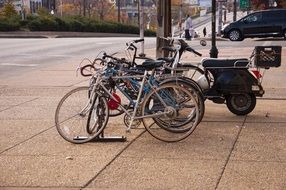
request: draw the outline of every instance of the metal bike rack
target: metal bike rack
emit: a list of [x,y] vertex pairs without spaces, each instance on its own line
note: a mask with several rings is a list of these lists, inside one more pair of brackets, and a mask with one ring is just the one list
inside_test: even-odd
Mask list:
[[[99,135],[99,136],[95,138],[94,139],[89,141],[90,142],[123,142],[127,141],[127,138],[124,136],[105,136],[103,132],[100,134]],[[75,139],[73,140],[83,140],[89,137],[78,136],[73,138]]]
[[99,136],[91,141],[89,142],[123,142],[127,141],[127,138],[124,136],[105,136],[104,134],[104,130]]

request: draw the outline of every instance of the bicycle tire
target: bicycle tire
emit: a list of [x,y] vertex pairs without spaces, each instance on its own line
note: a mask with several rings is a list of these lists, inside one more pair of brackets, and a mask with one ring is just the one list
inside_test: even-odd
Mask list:
[[[154,137],[162,141],[169,142],[177,142],[182,140],[189,136],[195,129],[199,122],[199,106],[195,99],[194,95],[186,89],[180,86],[172,84],[165,84],[159,86],[156,90],[149,93],[144,99],[142,106],[142,116],[145,116],[142,120],[144,126],[149,133]],[[168,102],[167,98],[162,98],[160,94],[161,99],[164,99],[164,103],[169,106],[166,108],[171,110],[170,114],[160,115],[160,120],[164,120],[164,126],[160,125],[154,121],[154,117],[148,117],[148,115],[153,115],[161,112],[166,110],[165,106],[163,107],[158,104],[158,100],[155,104],[150,105],[150,99],[154,99],[156,93],[159,95],[162,90],[175,92],[176,94],[172,93],[172,98],[180,98],[187,95],[190,101],[189,103],[195,106],[191,109],[194,110],[195,119],[190,116],[190,118],[185,118],[191,122],[188,122],[184,125],[179,125],[181,132],[176,132],[174,126],[172,126],[172,122],[181,118],[184,117],[184,114],[187,113],[187,117],[190,110],[181,110],[180,106],[186,108],[186,103],[172,107],[170,102]],[[169,122],[168,127],[165,123]]]
[[173,78],[165,80],[160,83],[160,85],[167,84],[171,84],[180,85],[184,88],[189,89],[192,94],[197,98],[197,101],[199,105],[199,123],[202,120],[205,112],[205,105],[204,103],[205,99],[202,91],[197,83],[193,80],[188,78],[182,77],[178,78]]
[[55,122],[56,128],[59,134],[67,141],[72,143],[79,144],[87,142],[96,137],[94,134],[88,134],[86,130],[88,115],[91,106],[90,95],[89,87],[78,87],[65,94],[58,104],[55,114]]
[[195,81],[198,80],[199,77],[203,75],[205,75],[205,71],[203,70],[199,67],[195,65],[188,63],[184,64],[180,64],[176,67],[179,68],[183,68],[187,69],[187,71],[183,71],[185,77],[189,78]]
[[92,135],[93,138],[95,138],[99,136],[105,128],[108,122],[109,118],[109,111],[107,101],[105,97],[96,95],[93,99],[93,102],[90,110],[88,114],[86,129],[87,133],[91,135]]
[[[205,101],[203,94],[199,88],[198,90],[197,84],[193,84],[196,82],[190,79],[186,80],[174,79],[169,80],[163,81],[159,84],[163,85],[164,84],[170,84],[179,85],[186,89],[188,89],[194,96],[199,106],[199,119],[198,123],[200,123],[203,118],[205,112],[205,108],[204,99]],[[186,128],[184,128],[180,129],[179,127],[183,125],[187,124],[187,122],[191,122],[192,121],[191,119],[183,123],[181,121],[181,123],[177,125],[172,128],[166,128],[166,130],[168,130],[171,132],[176,132],[180,133],[181,132],[185,132],[190,129]],[[164,127],[165,123],[159,118],[154,118],[154,121],[159,125],[161,125],[161,127]],[[193,115],[193,120],[195,117],[195,115]]]

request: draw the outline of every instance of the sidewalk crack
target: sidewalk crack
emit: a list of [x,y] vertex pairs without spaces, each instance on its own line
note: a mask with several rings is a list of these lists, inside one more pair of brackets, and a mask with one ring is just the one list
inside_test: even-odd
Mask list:
[[53,127],[50,127],[37,133],[38,134],[35,134],[28,138],[20,142],[19,142],[16,144],[12,146],[7,148],[0,152],[0,154],[1,154],[12,149],[17,146],[32,139],[37,136],[55,127],[56,126],[51,126]]
[[140,137],[147,131],[145,130],[143,131],[135,138],[125,147],[116,155],[115,156],[112,160],[103,167],[99,172],[84,185],[83,185],[81,189],[84,189],[85,188],[93,182],[91,181],[94,181],[102,172],[116,160],[122,153]]
[[34,99],[23,102],[16,105],[13,105],[5,109],[1,110],[0,111],[1,112],[5,111],[18,106],[31,102],[35,101],[36,100],[40,98],[38,97],[39,98],[34,98]]
[[233,152],[236,145],[239,137],[243,128],[244,124],[245,126],[247,116],[245,116],[243,123],[242,121],[242,126],[240,127],[239,128],[238,132],[235,138],[235,140],[228,155],[222,170],[218,180],[216,184],[215,189],[218,189],[218,187],[222,178],[223,175],[226,169],[228,163],[229,163],[231,155],[232,155],[232,151]]

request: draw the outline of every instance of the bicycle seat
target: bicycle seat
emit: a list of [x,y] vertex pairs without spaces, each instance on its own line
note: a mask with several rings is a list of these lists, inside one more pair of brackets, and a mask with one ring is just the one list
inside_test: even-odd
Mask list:
[[166,63],[162,60],[148,60],[146,61],[145,61],[141,64],[143,65],[137,65],[137,69],[138,67],[139,69],[142,68],[149,71],[150,70],[163,66],[164,63]]
[[202,66],[206,68],[214,68],[218,67],[227,68],[234,68],[239,67],[239,68],[243,67],[247,67],[248,63],[249,65],[249,60],[244,58],[236,59],[228,59],[210,58],[206,58],[202,60]]

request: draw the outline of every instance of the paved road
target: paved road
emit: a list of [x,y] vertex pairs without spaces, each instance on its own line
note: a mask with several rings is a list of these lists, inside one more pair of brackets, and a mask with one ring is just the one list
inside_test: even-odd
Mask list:
[[[48,66],[60,64],[71,61],[80,63],[80,61],[84,58],[94,59],[100,51],[106,51],[110,53],[117,52],[123,52],[125,47],[125,43],[136,38],[118,37],[112,38],[56,38],[34,39],[10,39],[12,38],[5,39],[1,38],[0,41],[1,45],[0,50],[0,78],[4,78],[22,74],[24,72],[40,69]],[[247,39],[241,42],[231,42],[227,40],[219,40],[217,43],[217,48],[220,49],[232,47],[232,48],[241,47],[253,47],[257,45],[278,45],[285,46],[285,41],[278,39],[275,41],[271,39]],[[145,38],[145,49],[147,50],[147,54],[154,54],[156,39],[154,38]],[[211,48],[211,43],[209,40],[206,47],[200,46],[198,40],[190,41],[190,45],[198,51],[204,49],[206,50]],[[139,47],[139,54],[140,52],[140,44]]]
[[[1,46],[0,49],[0,78],[11,76],[32,70],[38,69],[53,65],[60,64],[70,61],[79,62],[84,58],[94,59],[100,51],[105,51],[109,53],[113,53],[119,51],[123,51],[125,47],[125,43],[137,38],[126,38],[113,37],[109,38],[61,38],[27,39],[0,39]],[[145,48],[151,48],[155,47],[155,42],[154,38],[145,38]]]

